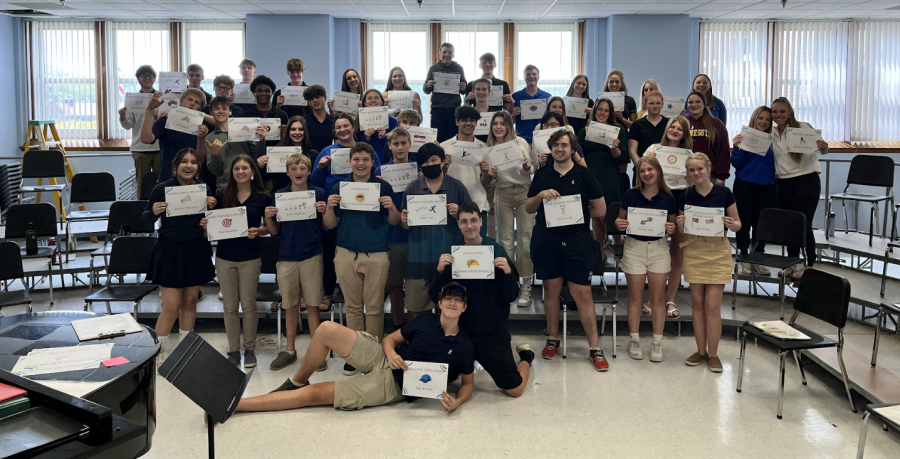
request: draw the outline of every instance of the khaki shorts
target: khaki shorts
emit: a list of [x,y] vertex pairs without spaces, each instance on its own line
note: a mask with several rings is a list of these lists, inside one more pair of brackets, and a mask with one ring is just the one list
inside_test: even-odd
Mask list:
[[423,312],[428,311],[436,307],[435,303],[431,301],[429,290],[430,292],[431,283],[423,279],[406,279],[405,298],[405,306],[408,311],[413,312]]
[[623,253],[622,270],[625,274],[642,275],[649,273],[665,274],[670,272],[671,268],[671,259],[669,249],[666,238],[661,238],[654,241],[641,241],[627,236],[624,245]]
[[324,293],[323,288],[323,255],[319,254],[302,261],[279,261],[276,265],[276,278],[282,298],[282,307],[287,309],[300,304],[301,294],[307,305],[321,305]]
[[403,286],[404,282],[403,273],[407,257],[407,253],[408,243],[389,243],[389,249],[388,254],[390,265],[386,283],[386,287],[390,287]]
[[345,359],[347,363],[356,368],[362,374],[343,380],[334,382],[334,408],[345,410],[355,410],[371,406],[378,406],[393,403],[404,399],[401,388],[394,378],[386,356],[381,346],[373,336],[363,331],[358,331],[355,344],[349,356]]

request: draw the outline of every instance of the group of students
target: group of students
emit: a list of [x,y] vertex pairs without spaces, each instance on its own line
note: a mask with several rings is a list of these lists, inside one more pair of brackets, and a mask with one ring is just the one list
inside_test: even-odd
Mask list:
[[[622,203],[614,226],[625,232],[629,207],[666,211],[665,237],[625,236],[623,266],[628,285],[629,356],[643,359],[638,332],[641,314],[650,315],[653,328],[650,361],[663,361],[662,336],[665,318],[680,315],[673,301],[683,275],[690,286],[697,351],[684,362],[722,372],[717,350],[721,329],[720,307],[725,284],[730,282],[733,264],[728,238],[685,235],[685,206],[724,208],[726,228],[737,233],[738,249],[746,254],[761,209],[774,206],[805,212],[810,223],[818,201],[819,167],[815,156],[788,152],[784,138],[785,128],[801,126],[784,97],[754,111],[749,126],[776,135],[766,156],[741,151],[741,136],[735,137],[729,154],[724,102],[714,96],[708,76],[696,76],[682,116],[662,117],[663,97],[656,82],[649,79],[641,88],[639,107],[629,95],[621,108],[607,98],[590,100],[585,119],[567,117],[565,101],[539,89],[540,69],[526,66],[524,89],[510,94],[509,85],[493,76],[496,60],[490,53],[479,58],[483,77],[467,83],[450,44],[442,44],[440,59],[429,71],[424,90],[431,95],[431,126],[437,129],[437,141],[410,151],[414,141],[407,128],[421,124],[421,102],[416,95],[413,109],[392,112],[388,128],[360,130],[355,114],[337,111],[321,85],[305,85],[302,60],[288,60],[289,85],[303,85],[307,105],[289,117],[273,80],[256,74],[252,61],[241,62],[241,74],[258,101],[242,108],[231,103],[234,79],[216,76],[212,100],[194,87],[181,93],[181,106],[208,113],[196,136],[166,129],[164,118],[156,116],[160,94],[155,94],[142,117],[121,112],[123,125],[142,126],[137,144],[157,146],[162,153],[160,178],[149,199],[144,219],[161,222],[149,278],[161,286],[163,307],[155,328],[163,341],[162,360],[193,327],[200,286],[219,277],[231,362],[241,365],[241,327],[238,312],[244,305],[243,366],[256,366],[256,289],[260,272],[260,237],[281,237],[276,276],[287,318],[287,349],[279,353],[269,368],[279,371],[297,360],[295,337],[301,309],[307,309],[312,340],[299,370],[272,394],[242,401],[239,410],[265,410],[324,404],[349,409],[388,403],[402,398],[396,389],[407,359],[449,363],[451,376],[462,374],[463,385],[455,398],[446,393],[442,407],[451,412],[472,394],[472,360],[478,360],[499,387],[515,398],[523,393],[535,352],[521,343],[513,354],[506,324],[511,303],[530,307],[533,277],[542,280],[548,337],[541,357],[555,359],[559,346],[560,291],[567,282],[587,336],[589,361],[597,372],[610,369],[600,346],[590,286],[596,251],[606,246],[607,203]],[[207,208],[247,207],[248,237],[218,241],[214,265],[202,215],[166,217],[165,188],[203,182],[209,182]],[[491,280],[453,280],[451,245],[493,245],[495,274]],[[267,130],[260,125],[256,142],[228,142],[228,120],[240,110],[244,116],[282,118],[281,141],[266,140]],[[410,227],[406,205],[408,196],[441,194],[447,198],[447,225]],[[391,90],[410,90],[402,68],[392,68],[386,91],[365,90],[356,70],[345,71],[341,90],[360,94],[361,107],[387,106]],[[475,166],[454,163],[454,155],[465,155],[465,147],[490,148],[510,143],[522,153],[521,166],[499,170],[486,159]],[[309,190],[315,193],[316,219],[279,222],[274,194]],[[378,212],[341,209],[340,185],[345,182],[379,183]],[[329,348],[345,358],[344,374],[365,373],[365,377],[335,383],[308,385],[312,372],[326,369]],[[576,196],[584,219],[567,226],[549,225],[545,209],[558,198]],[[381,179],[381,166],[416,162],[420,176],[401,191]],[[661,145],[692,150],[683,174],[664,173],[654,151]],[[286,173],[266,173],[266,145],[300,147],[286,162]],[[346,304],[347,328],[320,319],[320,311],[327,311],[337,282]],[[586,130],[590,121],[622,128],[610,146],[588,140]],[[460,73],[459,95],[433,92],[434,72]],[[521,119],[522,101],[547,99],[547,110],[539,120]],[[351,174],[332,173],[332,152],[350,148]],[[576,75],[566,95],[591,99],[587,75]],[[612,70],[603,85],[604,91],[627,91],[622,71]],[[395,332],[384,338],[384,296],[389,295]],[[143,89],[151,92],[155,73],[143,66],[136,73]],[[503,86],[502,106],[487,105],[492,86]],[[486,135],[474,135],[484,112],[491,112]],[[734,193],[724,186],[732,165],[736,171]],[[806,267],[800,263],[786,273],[797,279]],[[626,174],[628,162],[634,164],[634,187]],[[807,266],[814,262],[815,250],[807,250]],[[539,131],[550,129],[551,135],[533,138]],[[177,317],[181,333],[170,333]],[[799,247],[788,247],[789,255],[799,255]],[[649,302],[642,302],[649,283]]]

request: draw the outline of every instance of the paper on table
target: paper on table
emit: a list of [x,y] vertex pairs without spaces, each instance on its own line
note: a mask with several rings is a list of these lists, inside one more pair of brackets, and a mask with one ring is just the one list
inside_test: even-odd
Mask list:
[[366,107],[358,109],[358,118],[360,130],[364,131],[370,128],[375,129],[383,128],[388,130],[389,126],[389,114],[390,108],[382,106],[383,107]]
[[414,103],[414,92],[410,90],[402,90],[396,91],[387,91],[389,108],[392,110],[398,110],[413,109]]
[[451,253],[454,259],[452,265],[452,278],[457,279],[490,279],[494,278],[495,271],[493,261],[495,257],[494,252],[494,247],[491,245],[464,245],[462,246],[451,246]]
[[153,95],[152,93],[127,93],[125,97],[124,104],[127,113],[138,113],[145,112],[149,102]]
[[690,234],[700,236],[722,236],[726,233],[723,220],[724,212],[724,208],[710,208],[685,205],[685,224],[684,229],[686,234]]
[[445,153],[451,154],[451,165],[470,166],[478,166],[483,159],[486,151],[484,144],[479,141],[471,142],[467,142],[455,140],[445,149]]
[[503,85],[491,85],[490,94],[487,100],[487,104],[490,106],[500,106],[504,105],[503,97],[504,93]]
[[438,399],[442,398],[442,393],[446,391],[449,372],[448,364],[414,361],[406,361],[407,370],[403,372],[403,381],[402,394],[405,396]]
[[584,216],[580,194],[560,197],[552,200],[543,200],[544,212],[545,220],[547,228],[575,225],[584,223]]
[[206,212],[207,224],[207,236],[209,241],[214,241],[246,237],[248,234],[248,219],[246,211],[246,207],[236,207],[214,210]]
[[183,92],[188,86],[187,75],[183,72],[160,72],[158,77],[157,84],[158,82],[160,92],[164,92],[168,90],[179,93]]
[[257,140],[256,129],[260,124],[260,118],[248,118],[241,117],[237,118],[228,118],[228,142],[247,142]]
[[350,148],[339,148],[337,149],[332,149],[331,154],[331,171],[332,175],[349,174],[352,170],[350,163]]
[[614,107],[613,111],[623,111],[625,103],[626,92],[600,92],[598,98],[607,98],[612,102]]
[[285,97],[285,99],[282,105],[285,106],[307,106],[307,102],[303,95],[303,93],[307,87],[305,86],[286,86],[281,89],[281,95]]
[[339,189],[341,198],[340,205],[341,210],[352,210],[377,212],[381,210],[381,205],[378,201],[380,197],[380,183],[364,182],[345,182],[341,181]]
[[676,97],[663,97],[663,106],[661,111],[661,115],[670,118],[676,116],[680,116],[683,109],[684,111],[685,103],[685,99]]
[[416,163],[405,163],[401,164],[393,164],[381,166],[381,170],[382,178],[391,185],[395,193],[404,191],[407,186],[418,178],[418,171]]
[[629,224],[626,230],[626,234],[632,235],[654,237],[665,237],[665,224],[667,220],[668,213],[664,210],[629,207],[627,213],[627,220]]
[[810,340],[811,338],[782,321],[769,321],[765,322],[749,322],[755,327],[761,330],[765,334],[781,339],[790,340]]
[[423,144],[436,142],[438,130],[434,128],[411,126],[406,127],[406,129],[409,133],[412,140],[410,150],[411,153],[416,153]]
[[889,419],[896,424],[900,424],[900,405],[896,405],[892,406],[872,409],[877,412],[883,416]]
[[244,84],[235,84],[233,90],[234,95],[233,104],[256,104],[256,101],[255,97],[250,89],[250,84]]
[[491,166],[500,171],[513,168],[520,167],[525,160],[519,140],[515,139],[514,140],[490,147],[486,153],[485,158]]
[[267,128],[267,133],[264,140],[268,141],[276,141],[281,140],[281,132],[280,128],[281,124],[281,118],[259,118],[259,124]]
[[161,103],[157,110],[158,117],[164,114],[168,114],[172,109],[180,105],[180,101],[181,93],[169,93],[161,95],[159,99]]
[[334,102],[333,106],[335,111],[347,113],[353,113],[359,108],[360,95],[353,93],[341,91],[337,91],[333,97]]
[[409,226],[422,226],[443,225],[447,225],[447,201],[445,193],[436,195],[411,195],[407,196],[406,208],[408,212],[407,222]]
[[181,186],[165,187],[166,216],[170,217],[186,215],[200,214],[205,212],[207,208],[207,201],[206,203],[207,192],[205,184],[194,184]]
[[434,92],[438,93],[459,95],[459,85],[461,78],[460,74],[455,73],[435,72],[433,76],[435,83],[433,87]]
[[266,154],[268,156],[268,160],[266,164],[267,168],[267,172],[278,172],[285,173],[287,172],[286,163],[287,159],[296,154],[302,154],[302,147],[267,147]]
[[166,118],[165,128],[188,134],[195,135],[199,134],[199,127],[203,122],[205,114],[199,111],[191,110],[180,106],[171,109]]
[[521,112],[519,117],[523,120],[540,120],[546,111],[547,103],[547,99],[533,99],[531,100],[524,100],[520,101]]
[[659,162],[664,173],[683,176],[687,175],[685,164],[686,160],[692,154],[691,150],[680,148],[663,146],[658,144],[652,151]]
[[143,329],[130,314],[112,314],[98,317],[70,321],[79,341],[82,341],[97,339],[105,335],[111,335],[123,333],[126,334],[141,332]]
[[766,155],[773,142],[773,135],[745,126],[743,126],[740,133],[742,139],[738,147],[742,150],[764,156]]
[[567,118],[575,118],[586,119],[588,114],[584,110],[588,108],[589,99],[583,98],[565,97],[564,99],[566,114]]
[[[600,123],[595,121],[591,121],[588,126],[585,132],[585,139],[592,142],[605,145],[612,147],[619,134],[621,128],[604,123]],[[623,145],[619,144],[619,149],[623,148]]]
[[74,397],[82,398],[86,395],[97,390],[111,382],[111,380],[107,381],[93,382],[95,381],[78,381],[56,380],[32,380],[36,383],[70,395]]
[[25,356],[20,357],[11,372],[20,376],[24,376],[73,371],[98,368],[101,361],[109,359],[114,343],[109,343],[99,344],[52,348],[34,349]]
[[281,222],[291,221],[310,220],[316,218],[317,210],[315,206],[315,191],[301,191],[297,192],[275,193],[275,206],[278,210],[276,217],[276,221]]
[[786,144],[789,152],[807,154],[817,154],[821,153],[815,141],[822,140],[821,130],[808,127],[794,128],[789,127],[786,131],[785,136]]
[[493,115],[498,112],[480,112],[480,118],[477,123],[473,134],[477,136],[482,135],[488,135],[490,132],[490,125]]

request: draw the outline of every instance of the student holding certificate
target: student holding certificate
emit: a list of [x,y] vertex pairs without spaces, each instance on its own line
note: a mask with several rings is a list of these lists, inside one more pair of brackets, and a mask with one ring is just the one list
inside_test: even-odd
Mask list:
[[580,132],[589,122],[588,118],[593,107],[593,102],[589,87],[589,81],[587,75],[577,75],[573,80],[565,96],[567,98],[578,98],[587,99],[586,118],[568,117],[567,118],[575,133]]
[[[491,104],[491,112],[502,110],[511,111],[514,105],[514,101],[511,95],[509,84],[505,81],[494,76],[493,72],[497,65],[496,56],[492,53],[486,53],[479,57],[479,67],[482,71],[481,79],[486,79],[489,83],[489,93],[495,93],[499,89],[502,95],[498,100],[501,104]],[[470,105],[474,105],[476,98],[474,92],[474,82],[469,82],[466,87],[465,92],[465,102]]]
[[252,92],[257,101],[256,105],[244,111],[244,118],[272,118],[280,120],[280,132],[270,132],[267,136],[266,146],[275,146],[281,136],[282,138],[288,119],[287,113],[275,107],[272,103],[272,95],[276,89],[274,81],[264,75],[260,75],[254,79],[250,86]]
[[[751,244],[751,228],[756,231],[760,212],[764,209],[773,207],[775,172],[775,158],[772,146],[762,155],[745,151],[741,147],[744,140],[742,135],[736,135],[732,142],[733,146],[730,159],[731,164],[735,169],[735,176],[733,191],[742,225],[736,236],[738,249],[742,255],[748,255]],[[753,111],[748,127],[770,135],[772,131],[772,110],[766,106],[761,106]],[[748,263],[741,263],[741,271],[748,275],[755,270],[757,274],[770,275],[769,268],[762,265],[752,265]],[[755,252],[765,253],[765,242],[758,241]]]
[[[357,71],[353,69],[347,69],[342,76],[342,81],[341,92],[346,92],[362,96],[365,90],[364,89],[363,83]],[[328,110],[331,115],[336,117],[338,113],[343,113],[343,112],[334,108],[335,104],[334,99],[328,99],[327,104]],[[352,110],[355,111],[357,107],[352,107]]]
[[[713,95],[712,83],[709,77],[704,74],[699,74],[693,79],[691,92],[696,92],[700,94],[712,116],[722,122],[723,124],[727,124],[727,111],[723,102],[718,98]],[[686,103],[684,111],[689,112],[689,108]]]
[[550,93],[539,89],[538,84],[540,77],[540,71],[535,65],[529,64],[524,68],[524,79],[526,83],[526,87],[512,94],[515,103],[511,113],[515,120],[516,132],[517,136],[523,138],[530,144],[532,140],[532,134],[540,123],[540,120],[534,119],[522,120],[521,111],[521,103],[537,99],[547,100],[551,97]]
[[204,78],[204,70],[201,65],[195,63],[188,65],[186,71],[188,82],[187,88],[199,89],[204,95],[209,102],[214,96],[203,89],[201,85]]
[[[253,157],[239,154],[231,163],[231,168],[226,188],[217,193],[217,209],[244,207],[247,215],[240,218],[247,218],[248,233],[246,237],[218,240],[217,245],[215,263],[216,275],[220,285],[224,311],[224,322],[229,348],[227,355],[230,362],[239,367],[241,363],[241,333],[244,338],[244,368],[256,367],[257,361],[255,354],[258,317],[256,298],[261,266],[261,246],[258,238],[270,234],[265,226],[260,227],[264,211],[270,199],[265,193],[262,180]],[[207,218],[202,218],[199,225],[206,229],[208,225]],[[244,314],[243,329],[239,315],[241,308]],[[223,225],[229,222],[224,220]]]
[[[255,141],[229,141],[229,118],[231,101],[226,98],[216,97],[209,103],[211,114],[216,123],[215,131],[210,133],[208,128],[205,124],[200,127],[197,150],[200,157],[206,159],[207,171],[212,175],[211,179],[212,185],[217,193],[222,192],[231,180],[231,171],[226,168],[238,157],[244,155],[253,158],[265,152],[265,137],[267,132],[264,126],[256,126],[255,134],[259,139]],[[204,181],[210,185],[210,180],[204,175]]]
[[[525,210],[529,213],[537,213],[532,242],[532,256],[537,277],[543,281],[545,311],[549,337],[542,353],[543,359],[552,359],[556,357],[560,343],[559,332],[560,291],[565,280],[575,301],[590,347],[589,355],[593,368],[598,371],[608,371],[609,365],[599,346],[596,315],[590,287],[594,262],[594,242],[586,219],[592,217],[605,218],[606,206],[602,189],[590,169],[576,164],[572,159],[577,138],[567,130],[558,130],[550,138],[547,144],[551,146],[553,165],[538,169],[529,189]],[[557,215],[555,199],[577,196],[582,205],[569,206],[568,212],[580,213],[584,216],[574,223],[564,226],[555,226],[556,221],[547,221],[547,206],[554,207],[553,215]]]
[[[559,128],[563,128],[569,132],[575,134],[571,126],[566,125],[562,114],[555,112],[549,111],[542,116],[538,130],[559,130]],[[540,168],[552,163],[550,151],[550,147],[543,145],[544,139],[549,139],[549,136],[536,137],[533,135],[531,144],[534,151],[542,151],[538,156],[539,164]],[[578,164],[587,167],[587,165],[583,158],[583,154],[581,145],[577,143],[573,159]]]
[[[774,100],[771,105],[772,119],[775,125],[773,132],[773,149],[775,161],[775,179],[777,207],[788,210],[795,210],[803,213],[807,216],[806,257],[806,266],[799,264],[787,269],[785,273],[798,282],[807,266],[812,266],[816,260],[815,239],[812,227],[821,191],[821,183],[819,177],[821,171],[817,155],[797,153],[789,150],[785,136],[787,128],[812,127],[811,125],[797,121],[791,104],[784,96]],[[816,144],[821,154],[827,154],[830,149],[826,141],[818,140]],[[790,246],[786,249],[789,257],[800,257],[800,248]]]
[[[474,102],[470,104],[480,113],[484,114],[487,113],[502,111],[502,106],[488,106],[488,98],[491,93],[491,81],[485,78],[481,78],[471,83],[473,90],[469,93]],[[482,142],[487,142],[488,138],[487,134],[480,134],[475,136]]]
[[730,154],[728,149],[727,130],[723,122],[713,117],[702,94],[697,92],[691,92],[687,98],[687,118],[690,124],[693,144],[692,151],[706,154],[712,165],[709,176],[714,177],[716,185],[724,185],[730,174]]
[[647,111],[645,107],[644,97],[651,91],[661,91],[659,85],[656,81],[652,79],[648,79],[642,86],[641,95],[641,101],[639,109],[637,111],[637,119],[642,118],[647,115]]
[[335,118],[329,114],[326,108],[326,100],[327,96],[324,87],[320,85],[313,85],[304,90],[304,98],[312,112],[304,117],[308,130],[308,134],[312,149],[317,151],[321,151],[334,142],[334,124]]
[[[740,231],[741,224],[734,198],[729,188],[710,182],[711,164],[709,159],[704,153],[694,153],[686,162],[687,173],[693,184],[678,203],[679,214],[676,220],[680,233],[685,233],[686,223],[686,211],[689,207],[724,209],[724,214],[721,218],[725,228],[720,229],[721,236],[699,236],[688,234],[681,244],[684,249],[684,278],[690,284],[692,315],[697,351],[685,360],[687,366],[697,366],[705,362],[711,372],[721,373],[723,368],[717,352],[722,330],[721,317],[721,306],[725,283],[730,284],[733,268],[732,250],[725,230]],[[716,218],[705,221],[694,222],[698,224],[720,224]]]
[[[251,84],[256,76],[257,65],[252,59],[244,59],[239,64],[239,72],[241,76],[241,83],[239,84],[247,85]],[[246,111],[253,107],[256,104],[242,103],[238,103],[234,105],[242,111]]]
[[[285,97],[282,93],[281,89],[274,92],[273,97],[275,101],[275,108],[282,110],[290,118],[297,116],[304,117],[312,112],[308,105],[286,105]],[[309,87],[303,80],[303,75],[305,72],[305,65],[303,61],[297,58],[290,58],[286,64],[286,69],[290,80],[287,86],[292,87]]]
[[[235,85],[235,81],[227,75],[219,75],[213,80],[213,85],[215,96],[225,98],[232,102],[233,96],[232,91]],[[243,117],[243,110],[237,105],[232,103],[230,110],[230,117]],[[207,104],[200,110],[206,114],[211,115],[211,108],[209,104],[211,103],[212,99],[207,99]]]
[[[370,127],[364,130],[357,122],[358,131],[357,136],[357,141],[370,144],[379,158],[379,162],[383,164],[391,159],[388,156],[390,151],[387,147],[387,142],[386,135],[397,127],[397,120],[393,116],[387,115],[388,121],[388,128],[381,127],[375,128]],[[381,93],[376,89],[371,89],[366,91],[363,97],[363,107],[379,108],[386,105]]]
[[[458,131],[455,121],[455,109],[461,105],[460,94],[464,93],[466,86],[466,81],[463,67],[453,60],[455,49],[451,43],[442,43],[439,49],[440,60],[429,68],[423,90],[425,94],[431,95],[431,127],[438,129],[438,142],[442,142],[455,136]],[[435,77],[437,73],[444,74],[454,74],[459,76],[458,91],[444,92],[435,89],[436,81]]]
[[[658,91],[651,91],[646,93],[642,97],[642,108],[646,111],[646,115],[634,122],[628,132],[629,138],[628,144],[629,154],[631,161],[635,166],[640,158],[651,144],[657,143],[663,138],[669,120],[660,114],[663,102],[663,95]],[[639,175],[635,170],[635,178]]]
[[[141,190],[141,181],[148,172],[160,172],[160,151],[158,142],[147,144],[141,142],[141,136],[132,134],[130,149],[135,167],[136,190]],[[142,97],[151,97],[156,92],[153,87],[156,80],[156,72],[151,65],[142,65],[136,70],[135,74],[140,87],[139,94],[150,94]],[[146,114],[145,110],[129,110],[124,107],[118,110],[120,126],[126,130],[130,130],[137,126],[142,126]],[[154,122],[158,117],[157,113],[153,113]]]
[[[312,163],[317,157],[319,152],[312,147],[306,118],[299,116],[294,116],[288,120],[286,132],[278,142],[275,147],[289,147],[300,148],[301,154],[307,157]],[[258,166],[265,182],[272,180],[272,190],[277,190],[290,185],[291,181],[289,176],[282,172],[274,173],[267,172],[267,165],[270,157],[266,154],[256,156]]]
[[[447,364],[449,382],[462,376],[462,385],[454,398],[445,391],[441,394],[441,409],[445,412],[452,412],[468,400],[474,390],[474,368],[473,343],[459,325],[460,315],[467,309],[466,290],[460,283],[453,282],[443,287],[440,296],[440,316],[428,314],[424,315],[388,336],[379,345],[379,339],[364,331],[357,331],[332,322],[323,323],[318,332],[311,340],[301,365],[295,374],[270,394],[240,399],[236,411],[273,411],[315,406],[331,405],[340,410],[358,410],[365,407],[386,405],[404,400],[402,388],[404,371],[408,369],[406,361],[421,361]],[[365,375],[338,381],[310,384],[309,379],[320,364],[326,360],[329,350],[357,366]]]
[[[287,159],[286,164],[289,185],[274,192],[274,198],[265,209],[265,226],[273,236],[280,236],[281,241],[276,270],[276,277],[282,297],[282,305],[285,310],[286,350],[280,351],[270,365],[270,370],[277,371],[298,360],[295,345],[296,332],[300,319],[300,309],[309,309],[309,305],[313,305],[308,314],[310,335],[314,337],[321,322],[319,311],[327,311],[330,306],[323,302],[324,257],[323,252],[323,215],[326,205],[326,195],[323,189],[308,182],[313,165],[305,155],[295,154]],[[283,221],[279,214],[279,197],[285,194],[312,192],[317,217],[311,219]],[[327,370],[327,364],[323,361],[314,371]]]
[[[385,101],[385,105],[389,105],[390,91],[412,91],[413,97],[413,105],[412,109],[416,111],[420,117],[422,116],[421,105],[421,99],[418,93],[414,91],[409,85],[406,78],[405,71],[400,67],[393,67],[390,72],[390,76],[383,94],[383,98]],[[391,116],[397,117],[402,110],[395,110],[391,112]]]
[[[161,93],[155,93],[148,103],[141,128],[140,139],[143,144],[153,144],[159,139],[160,152],[160,172],[158,184],[173,178],[174,159],[179,151],[185,148],[194,149],[197,145],[197,135],[166,128],[168,117],[154,118],[153,114],[162,103],[160,99]],[[199,111],[206,102],[205,97],[201,91],[194,89],[186,89],[182,94],[180,100],[180,106],[190,110]],[[202,121],[197,123],[198,130]]]
[[[215,274],[211,260],[212,251],[200,224],[203,214],[199,212],[194,214],[167,217],[167,188],[199,185],[198,175],[200,168],[198,155],[193,148],[183,148],[176,153],[170,173],[172,177],[155,185],[142,218],[148,222],[160,221],[157,240],[148,272],[147,278],[160,286],[162,309],[155,326],[156,333],[160,336],[162,347],[157,359],[157,364],[162,364],[179,343],[182,336],[193,330],[200,286],[212,280]],[[210,188],[204,186],[206,195],[204,203],[197,206],[204,210],[214,208],[217,202]],[[179,320],[180,333],[170,337],[170,332],[176,319]],[[194,195],[187,194],[181,200],[186,200]]]
[[[627,191],[622,200],[616,224],[617,229],[630,233],[625,240],[622,268],[626,275],[629,294],[627,306],[628,323],[631,337],[628,349],[629,356],[637,361],[643,359],[639,333],[641,310],[645,284],[649,282],[649,290],[653,336],[649,358],[653,362],[663,362],[662,341],[665,322],[664,308],[660,305],[664,302],[666,281],[671,267],[671,258],[666,236],[674,234],[676,227],[677,205],[674,197],[670,194],[658,159],[653,156],[644,156],[638,161],[639,179],[637,187]],[[657,230],[659,222],[653,220],[664,220],[664,235],[639,234],[641,225],[652,226]],[[637,213],[647,214],[638,217]]]
[[[445,171],[448,176],[458,179],[466,188],[474,202],[482,209],[482,218],[486,221],[490,205],[484,185],[483,179],[489,172],[489,164],[483,160],[476,166],[460,164],[453,164],[452,153],[445,153]],[[457,134],[449,139],[444,141],[440,145],[444,152],[451,151],[452,145],[456,142],[473,142],[481,144],[474,136],[474,130],[480,118],[478,111],[472,106],[464,105],[457,108],[454,116],[456,120]],[[483,228],[483,235],[487,234],[487,229]]]
[[605,92],[625,92],[625,101],[623,107],[615,107],[614,117],[617,123],[623,126],[627,129],[630,129],[632,125],[638,118],[636,111],[637,107],[633,98],[627,95],[628,91],[624,81],[624,75],[620,70],[612,69],[608,74],[603,90]]

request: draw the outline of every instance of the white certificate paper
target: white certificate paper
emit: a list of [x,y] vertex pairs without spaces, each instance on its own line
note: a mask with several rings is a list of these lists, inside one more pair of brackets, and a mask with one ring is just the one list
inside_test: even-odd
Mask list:
[[398,110],[413,109],[414,96],[414,92],[410,90],[402,90],[398,91],[387,91],[388,97],[388,102],[390,110]]
[[560,197],[552,200],[544,200],[543,203],[546,226],[549,228],[581,224],[585,222],[580,194]]
[[350,163],[350,148],[340,148],[331,150],[331,175],[350,174],[352,170]]
[[743,126],[740,134],[743,138],[738,146],[742,150],[764,156],[766,155],[773,142],[773,135],[745,126]]
[[199,134],[199,127],[203,122],[205,114],[199,111],[192,110],[179,106],[170,110],[166,118],[167,120],[164,128],[193,135]]
[[439,72],[432,74],[436,84],[433,87],[434,92],[438,93],[459,95],[459,85],[461,78],[460,74]]
[[364,182],[340,182],[340,194],[341,198],[340,207],[343,210],[371,211],[375,212],[380,211],[381,206],[378,200],[380,196],[380,183]]
[[152,93],[129,93],[125,95],[124,105],[127,113],[136,113],[145,112],[149,102],[153,95]]
[[393,164],[381,166],[381,170],[382,178],[390,184],[395,192],[402,192],[407,186],[418,178],[418,171],[416,163],[405,163],[401,164]]
[[302,147],[269,147],[265,150],[268,157],[267,165],[267,172],[276,172],[287,173],[286,160],[295,154],[302,154]]
[[160,96],[161,104],[157,110],[159,115],[167,114],[174,108],[180,106],[181,93],[168,93]]
[[183,92],[188,86],[187,74],[183,72],[160,72],[158,79],[159,88],[160,92],[164,92],[168,90],[179,93]]
[[[611,147],[613,147],[615,141],[618,137],[621,128],[604,123],[600,123],[595,121],[591,121],[585,132],[585,136],[586,140]],[[620,148],[624,147],[620,143]]]
[[629,207],[627,211],[627,220],[629,224],[626,230],[626,234],[633,235],[655,237],[665,237],[665,224],[667,220],[668,213],[664,210]]
[[233,90],[234,95],[233,104],[256,104],[256,100],[253,93],[250,89],[250,84],[235,84]]
[[624,92],[600,92],[598,98],[606,98],[610,100],[613,104],[613,111],[623,111],[624,109],[626,93]]
[[170,217],[186,215],[201,214],[207,210],[207,190],[205,184],[194,184],[196,185],[177,186],[165,188],[166,216]]
[[303,96],[303,92],[308,87],[304,86],[286,86],[281,89],[281,95],[285,97],[283,104],[283,106],[307,106],[307,102]]
[[663,106],[661,111],[661,115],[670,118],[676,116],[680,116],[683,109],[684,111],[685,103],[685,99],[676,97],[663,97]]
[[547,103],[546,99],[534,99],[532,100],[524,100],[520,102],[521,112],[519,117],[523,120],[540,120],[546,111]]
[[486,152],[486,149],[483,143],[479,141],[472,142],[458,141],[452,141],[445,152],[451,155],[451,165],[472,166],[478,166],[483,159]]
[[358,111],[358,118],[360,130],[364,131],[370,128],[374,129],[383,128],[387,130],[389,127],[389,115],[390,107],[370,107],[360,108]]
[[821,130],[808,127],[794,128],[789,127],[786,131],[785,136],[786,143],[789,152],[807,154],[819,154],[820,151],[816,143],[817,140],[822,140]]
[[723,219],[725,213],[723,208],[708,208],[685,205],[685,224],[684,229],[686,234],[690,234],[700,236],[725,236],[725,229]]
[[235,208],[230,208],[214,210],[206,212],[207,224],[207,236],[209,241],[213,241],[246,237],[248,234],[248,220],[246,211],[246,207],[237,207]]
[[275,193],[275,206],[278,210],[276,217],[277,222],[308,220],[315,219],[317,211],[315,205],[315,191],[301,191],[297,192]]
[[586,119],[588,114],[584,110],[588,108],[589,99],[583,98],[565,97],[564,99],[566,114],[567,118],[575,118]]
[[474,131],[474,135],[490,135],[490,124],[494,114],[498,112],[481,112],[479,121],[477,122],[476,127]]
[[490,165],[500,171],[513,168],[520,167],[525,160],[521,146],[518,140],[513,140],[489,148],[486,154],[486,158]]
[[503,86],[501,85],[491,85],[490,95],[488,96],[487,103],[490,106],[500,106],[504,105],[503,97],[504,93]]
[[551,150],[548,145],[548,140],[553,133],[559,130],[569,128],[567,127],[550,128],[537,131],[534,131],[532,139],[532,151],[534,156],[538,157],[542,154],[546,153],[550,153]]
[[438,130],[434,128],[410,126],[406,127],[406,129],[410,134],[412,141],[411,143],[410,152],[417,152],[423,144],[436,142]]
[[268,141],[276,141],[281,140],[281,132],[280,128],[281,124],[281,118],[258,118],[259,124],[267,128],[267,133],[264,140]]
[[491,245],[480,245],[472,246],[465,245],[461,246],[451,246],[451,254],[454,259],[452,265],[452,277],[455,279],[493,279],[495,272],[493,261],[495,257],[494,252],[494,247]]
[[348,92],[338,91],[333,97],[334,102],[333,106],[335,111],[350,113],[354,112],[359,108],[360,95],[358,94]]
[[662,146],[657,144],[653,151],[656,157],[659,162],[664,173],[686,176],[686,170],[685,163],[688,157],[692,154],[691,150],[681,148]]
[[255,130],[260,124],[260,118],[241,118],[229,118],[228,137],[228,142],[245,142],[258,140]]
[[407,222],[409,226],[422,226],[447,225],[447,201],[445,193],[436,195],[414,195],[406,196],[406,208],[408,212]]
[[403,380],[402,395],[406,396],[437,399],[442,398],[442,393],[446,391],[448,380],[449,368],[447,364],[415,361],[405,361],[408,369],[403,372]]

